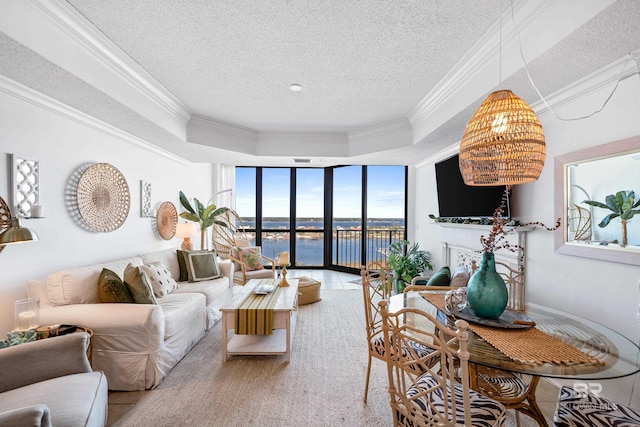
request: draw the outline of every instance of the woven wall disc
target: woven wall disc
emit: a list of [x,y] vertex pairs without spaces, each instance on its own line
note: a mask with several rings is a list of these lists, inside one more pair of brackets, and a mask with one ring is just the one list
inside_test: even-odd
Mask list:
[[175,236],[178,220],[178,214],[175,205],[168,201],[162,203],[157,212],[157,228],[160,235],[164,240],[169,240]]
[[130,207],[130,196],[129,189],[126,179],[118,169],[107,163],[97,163],[86,169],[79,180],[76,194],[80,215],[85,222],[92,230],[100,232],[112,232],[121,226],[127,218]]

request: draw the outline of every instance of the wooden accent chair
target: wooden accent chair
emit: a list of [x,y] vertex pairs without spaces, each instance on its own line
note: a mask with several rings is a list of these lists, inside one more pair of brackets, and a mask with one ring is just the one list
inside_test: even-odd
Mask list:
[[[377,268],[373,270],[362,268],[361,271],[364,308],[367,337],[368,355],[368,361],[365,385],[364,402],[366,403],[367,399],[371,368],[373,358],[385,361],[384,344],[382,325],[382,319],[378,302],[382,300],[386,300],[390,296],[392,284],[391,278],[387,270],[383,268]],[[414,347],[412,351],[418,354],[430,353],[431,349],[420,345],[416,343],[410,342],[409,344]]]
[[260,257],[262,264],[268,266],[262,269],[253,270],[248,267],[247,263],[242,261],[238,255],[239,251],[238,248],[248,248],[250,239],[246,232],[240,217],[234,210],[228,210],[221,219],[226,225],[225,227],[214,223],[212,237],[213,241],[213,245],[221,259],[229,259],[233,263],[232,273],[233,283],[242,285],[246,284],[248,280],[263,278],[275,278],[275,274],[276,264],[274,260],[261,254]]
[[[456,320],[456,330],[450,329],[429,314],[416,308],[404,308],[392,313],[388,311],[387,300],[381,300],[379,304],[382,321],[385,355],[387,367],[391,408],[394,426],[502,426],[505,421],[505,409],[500,403],[470,389],[467,342],[468,338],[468,323],[463,320]],[[421,355],[413,350],[412,342],[431,349],[431,352]]]

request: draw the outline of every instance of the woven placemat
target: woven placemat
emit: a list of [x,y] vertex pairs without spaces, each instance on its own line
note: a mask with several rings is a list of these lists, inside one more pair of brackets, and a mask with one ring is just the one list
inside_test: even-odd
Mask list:
[[[503,329],[474,324],[469,324],[470,329],[499,351],[515,361],[538,364],[547,363],[572,365],[576,364],[603,365],[600,360],[533,327],[528,329]],[[444,311],[444,294],[420,293],[424,298],[439,309]]]

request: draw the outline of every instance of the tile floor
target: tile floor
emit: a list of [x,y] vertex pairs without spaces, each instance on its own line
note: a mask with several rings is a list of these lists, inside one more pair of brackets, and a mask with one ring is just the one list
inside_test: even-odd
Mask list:
[[[361,278],[357,275],[327,270],[297,269],[288,270],[287,278],[293,278],[305,276],[318,280],[322,283],[321,289],[338,289],[349,290],[360,289],[359,284],[349,282]],[[135,391],[133,392],[110,392],[109,399],[108,418],[107,425],[112,427],[127,412],[134,407],[137,402],[146,394],[153,391]],[[558,387],[543,378],[539,384],[536,395],[538,403],[542,412],[548,420],[552,420],[558,393]]]

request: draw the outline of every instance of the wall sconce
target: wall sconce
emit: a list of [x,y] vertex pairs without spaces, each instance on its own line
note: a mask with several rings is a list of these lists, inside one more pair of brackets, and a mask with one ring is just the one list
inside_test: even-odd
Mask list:
[[175,238],[182,238],[184,239],[180,248],[184,251],[193,251],[193,246],[190,238],[197,235],[197,228],[195,223],[189,223],[185,222],[183,223],[178,223],[176,226]]
[[3,251],[5,245],[24,242],[39,240],[37,234],[33,231],[25,227],[22,227],[17,217],[13,216],[6,202],[0,197],[0,251]]

